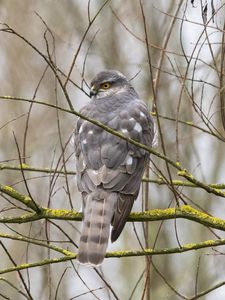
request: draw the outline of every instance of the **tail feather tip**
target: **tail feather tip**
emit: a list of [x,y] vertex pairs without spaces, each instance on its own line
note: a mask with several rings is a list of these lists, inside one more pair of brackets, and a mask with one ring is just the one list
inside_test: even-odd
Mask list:
[[80,264],[92,266],[97,266],[101,265],[104,259],[105,255],[103,255],[100,253],[91,253],[88,255],[85,253],[79,253],[77,259],[77,260]]

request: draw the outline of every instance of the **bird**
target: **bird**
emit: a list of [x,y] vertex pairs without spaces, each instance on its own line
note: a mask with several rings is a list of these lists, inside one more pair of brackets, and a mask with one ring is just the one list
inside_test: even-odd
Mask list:
[[[78,252],[77,259],[79,263],[87,265],[97,266],[101,265],[105,257],[111,229],[111,242],[116,241],[123,229],[127,219],[131,211],[134,201],[138,196],[142,177],[145,169],[149,161],[149,152],[110,133],[101,127],[90,122],[80,117],[77,121],[75,129],[75,150],[76,160],[77,182],[78,189],[81,193],[83,205],[83,219]],[[137,93],[127,78],[120,72],[116,70],[103,70],[95,76],[90,85],[90,102],[80,110],[80,115],[100,122],[115,131],[119,132],[125,136],[149,147],[152,147],[154,135],[154,123],[145,103],[140,99]]]

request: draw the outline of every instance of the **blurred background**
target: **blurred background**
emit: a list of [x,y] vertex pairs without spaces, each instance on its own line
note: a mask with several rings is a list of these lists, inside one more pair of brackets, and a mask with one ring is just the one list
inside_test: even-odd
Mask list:
[[[206,183],[224,183],[224,130],[222,123],[221,95],[224,91],[223,40],[225,9],[225,1],[159,1],[155,0],[123,1],[36,0],[12,1],[0,0],[0,95],[40,101],[71,109],[57,78],[64,84],[70,74],[66,89],[73,108],[77,111],[88,102],[88,85],[95,74],[104,69],[117,69],[128,77],[139,95],[147,104],[159,129],[158,152],[166,154],[171,160],[178,162],[199,180]],[[96,270],[79,265],[76,261],[54,264],[0,275],[0,298],[5,299],[159,299],[198,299],[198,294],[225,280],[225,248],[221,246],[214,249],[209,248],[177,254],[154,256],[146,261],[146,257],[115,258],[105,259],[103,265]],[[76,188],[75,175],[70,175],[68,171],[75,172],[73,145],[70,141],[76,122],[74,115],[43,105],[16,100],[0,99],[0,183],[11,186],[25,195],[29,193],[38,204],[45,207],[81,210],[81,197]],[[225,199],[211,194],[197,187],[174,186],[175,194],[170,184],[160,185],[155,182],[160,176],[169,182],[169,178],[184,180],[177,175],[177,170],[169,166],[169,172],[164,160],[151,155],[149,187],[143,186],[142,192],[135,204],[133,210],[176,207],[176,196],[180,204],[186,203],[213,216],[225,219]],[[210,229],[189,220],[178,219],[160,222],[149,222],[145,229],[147,236],[143,232],[143,224],[128,222],[118,241],[109,246],[109,250],[141,250],[142,246],[159,249],[177,247],[186,243],[196,243],[207,240],[225,238],[223,232]],[[80,222],[39,220],[35,222],[22,224],[0,224],[0,232],[27,237],[56,245],[76,253],[80,234]],[[57,253],[46,248],[28,243],[2,238],[0,243],[1,269],[29,262],[38,262],[48,258],[60,257]],[[1,216],[18,216],[25,213],[25,207],[5,194],[0,194]],[[221,300],[225,295],[225,287],[223,286],[201,297],[206,300]],[[65,174],[47,173],[43,171],[26,171],[14,170],[22,163],[37,169],[62,170]],[[52,69],[45,59],[51,58]]]

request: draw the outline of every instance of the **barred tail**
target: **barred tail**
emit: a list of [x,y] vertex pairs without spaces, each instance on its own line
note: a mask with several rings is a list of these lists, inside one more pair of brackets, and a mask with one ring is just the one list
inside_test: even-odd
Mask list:
[[104,259],[108,243],[109,236],[110,230],[110,225],[114,212],[117,200],[117,193],[110,193],[102,190],[98,190],[88,195],[87,198],[84,210],[84,214],[83,225],[80,240],[78,256],[78,261],[83,264],[100,265]]

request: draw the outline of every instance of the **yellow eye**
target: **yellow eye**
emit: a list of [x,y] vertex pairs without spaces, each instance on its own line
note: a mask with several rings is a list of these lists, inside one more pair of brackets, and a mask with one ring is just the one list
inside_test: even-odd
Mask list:
[[102,84],[101,85],[102,90],[103,89],[107,89],[110,88],[111,84],[110,86],[110,83],[106,82]]

